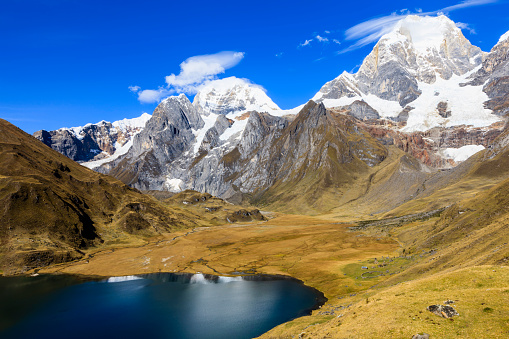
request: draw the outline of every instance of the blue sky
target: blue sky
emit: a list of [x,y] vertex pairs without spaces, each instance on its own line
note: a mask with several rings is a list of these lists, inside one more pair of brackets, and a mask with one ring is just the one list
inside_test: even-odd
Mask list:
[[474,44],[487,52],[509,28],[509,4],[506,0],[428,1],[358,1],[354,2],[328,1],[210,1],[177,2],[173,1],[116,1],[18,0],[2,2],[0,14],[0,116],[30,133],[43,129],[49,130],[105,120],[112,121],[140,116],[142,112],[152,112],[157,103],[142,103],[129,87],[138,86],[142,89],[168,88],[164,78],[174,73],[176,81],[180,79],[181,63],[194,57],[225,52],[224,71],[209,76],[219,78],[233,76],[245,78],[264,87],[276,104],[285,109],[292,108],[305,102],[315,94],[324,83],[336,77],[343,71],[355,71],[376,41],[365,37],[368,33],[375,37],[398,16],[410,13],[435,13],[442,11],[456,22],[460,22],[464,34]]

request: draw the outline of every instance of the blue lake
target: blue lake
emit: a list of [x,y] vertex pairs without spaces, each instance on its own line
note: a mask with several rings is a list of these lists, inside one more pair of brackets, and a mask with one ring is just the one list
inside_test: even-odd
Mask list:
[[0,277],[0,337],[5,338],[199,338],[251,338],[259,335],[282,323],[306,314],[325,300],[321,293],[295,280],[268,276],[224,277],[184,274],[159,273],[127,277],[116,277],[100,281],[86,281],[72,276]]

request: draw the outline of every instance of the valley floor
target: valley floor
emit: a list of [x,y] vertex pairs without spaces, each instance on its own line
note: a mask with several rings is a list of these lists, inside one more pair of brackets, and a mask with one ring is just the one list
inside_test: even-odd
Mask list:
[[[159,272],[198,272],[220,275],[264,273],[289,275],[324,293],[329,301],[310,316],[302,317],[281,325],[261,336],[265,338],[411,338],[414,334],[425,332],[436,338],[455,337],[500,338],[509,336],[509,267],[490,265],[463,267],[459,265],[435,272],[427,263],[432,262],[441,254],[435,250],[403,253],[409,233],[424,232],[435,220],[417,221],[401,227],[372,231],[369,227],[360,232],[350,230],[351,224],[336,223],[315,217],[281,214],[268,221],[210,227],[202,227],[156,238],[141,247],[114,248],[92,253],[81,260],[40,269],[39,273],[62,273],[107,276],[117,276]],[[460,315],[448,320],[426,311],[427,306],[442,303],[450,298]]]

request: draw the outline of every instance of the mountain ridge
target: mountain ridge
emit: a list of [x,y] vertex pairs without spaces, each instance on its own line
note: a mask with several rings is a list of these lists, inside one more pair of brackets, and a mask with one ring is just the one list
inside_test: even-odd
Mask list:
[[[210,193],[237,202],[247,199],[259,199],[270,186],[283,179],[279,175],[287,169],[301,167],[303,159],[286,157],[287,165],[274,160],[273,153],[284,157],[300,148],[313,155],[319,165],[325,158],[314,150],[315,144],[331,150],[331,141],[337,151],[353,152],[350,145],[345,150],[325,134],[314,140],[308,138],[299,143],[289,143],[284,147],[277,146],[280,138],[291,128],[300,129],[294,124],[315,125],[307,111],[314,105],[321,104],[327,109],[324,114],[340,120],[355,127],[362,137],[356,141],[358,154],[386,155],[390,146],[394,145],[422,163],[422,171],[453,168],[470,156],[482,149],[489,148],[504,128],[504,113],[508,106],[504,66],[508,51],[504,38],[487,54],[470,44],[451,20],[444,16],[432,17],[407,16],[394,27],[393,31],[383,36],[366,58],[356,74],[343,73],[337,78],[325,84],[309,103],[292,110],[281,110],[268,98],[263,90],[243,79],[229,78],[211,82],[190,102],[185,95],[163,99],[144,129],[133,138],[133,146],[124,154],[110,161],[101,162],[95,170],[113,175],[129,185],[145,190],[166,190],[176,192],[187,189]],[[425,33],[433,26],[438,28],[429,40]],[[491,79],[488,85],[481,84],[482,79]],[[324,125],[332,121],[320,121]],[[296,148],[291,152],[286,147]],[[298,181],[304,177],[294,177]]]

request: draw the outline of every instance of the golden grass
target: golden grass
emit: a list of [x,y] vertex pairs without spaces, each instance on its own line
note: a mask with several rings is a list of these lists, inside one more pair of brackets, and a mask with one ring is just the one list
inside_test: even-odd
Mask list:
[[[327,305],[328,309],[344,307],[337,311],[334,317],[317,315],[321,311],[315,311],[313,316],[301,318],[279,326],[262,336],[262,338],[288,338],[300,333],[302,338],[409,338],[418,333],[429,333],[431,338],[505,338],[509,333],[509,268],[496,266],[481,266],[461,269],[454,272],[442,273],[390,287],[382,290],[336,301]],[[427,305],[442,304],[449,299],[454,301],[454,306],[459,314],[450,320],[437,316],[426,310]],[[319,325],[311,325],[319,322],[324,321]]]
[[76,263],[58,265],[39,271],[50,273],[56,272],[104,276],[137,274],[152,272],[199,272],[224,275],[242,272],[290,275],[321,291],[328,297],[364,289],[374,284],[375,280],[358,286],[353,276],[344,275],[343,267],[358,261],[393,253],[398,247],[396,242],[387,238],[361,236],[357,233],[348,231],[347,226],[330,223],[312,217],[284,215],[266,222],[255,222],[238,225],[231,225],[199,228],[162,237],[141,247],[101,251]]

